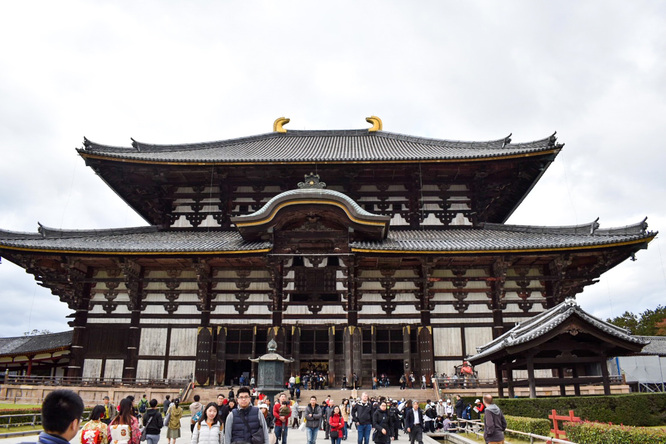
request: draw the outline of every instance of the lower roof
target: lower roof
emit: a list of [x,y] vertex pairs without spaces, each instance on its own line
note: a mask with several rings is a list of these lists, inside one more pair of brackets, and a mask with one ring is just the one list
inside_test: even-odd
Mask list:
[[[599,230],[596,221],[590,224],[565,227],[544,227],[490,224],[477,228],[462,228],[414,230],[392,230],[385,239],[350,243],[352,251],[363,253],[429,253],[450,254],[473,253],[519,253],[586,249],[645,244],[653,239],[657,233],[648,231],[645,221],[625,227]],[[245,241],[237,231],[227,231],[198,229],[186,231],[164,230],[155,226],[99,230],[59,230],[40,226],[38,233],[24,233],[0,230],[0,250],[53,253],[87,254],[162,255],[182,256],[208,254],[254,254],[272,251],[272,243],[268,241]]]
[[43,334],[39,335],[4,338],[0,338],[0,356],[12,356],[50,352],[59,350],[66,349],[71,345],[72,339],[73,331],[66,331],[64,332]]

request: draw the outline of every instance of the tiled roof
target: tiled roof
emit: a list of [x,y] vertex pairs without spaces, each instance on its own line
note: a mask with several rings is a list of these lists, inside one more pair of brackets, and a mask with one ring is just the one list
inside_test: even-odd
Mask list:
[[70,347],[72,340],[73,331],[65,331],[65,332],[45,334],[41,335],[5,338],[0,338],[0,356],[13,355],[19,355],[29,353],[34,353],[44,351],[50,351]]
[[174,145],[156,145],[133,141],[131,148],[105,146],[84,139],[84,148],[77,151],[84,156],[91,155],[131,160],[158,162],[265,163],[286,162],[397,161],[460,160],[503,157],[548,151],[561,148],[556,142],[555,135],[533,142],[512,144],[509,137],[492,141],[478,142],[468,142],[432,139],[379,131],[354,130],[304,131],[290,130],[286,133],[271,133],[235,139],[202,143]]
[[[644,221],[636,225],[604,230],[596,229],[596,221],[590,224],[568,227],[543,227],[487,224],[482,228],[471,228],[436,230],[394,230],[383,240],[351,243],[352,249],[369,252],[378,251],[398,252],[403,251],[425,252],[518,251],[600,247],[605,245],[638,242],[651,239],[656,233],[646,231],[647,225]],[[178,231],[161,231],[155,226],[146,227],[100,230],[79,230],[69,231],[52,229],[40,226],[39,233],[19,233],[0,230],[0,248],[76,252],[172,254],[243,251],[249,252],[271,249],[271,242],[245,242],[237,231],[200,230]]]
[[588,247],[636,241],[653,237],[654,233],[646,231],[647,225],[644,221],[638,224],[621,228],[598,230],[596,221],[590,224],[567,227],[543,227],[494,224],[486,223],[482,229],[472,229],[474,228],[424,231],[411,230],[390,232],[387,238],[381,242],[356,242],[351,245],[356,250],[398,251],[486,251],[509,250],[540,250]]
[[650,341],[642,350],[640,353],[642,355],[656,355],[666,357],[666,336],[637,336],[637,337],[645,340]]
[[568,299],[556,306],[522,323],[518,324],[513,328],[489,343],[477,348],[477,354],[468,359],[474,364],[485,362],[491,356],[505,349],[530,342],[546,334],[561,325],[572,316],[576,315],[595,328],[624,341],[640,345],[646,345],[649,341],[639,336],[633,336],[626,330],[592,316],[581,309],[574,299]]
[[214,252],[255,251],[264,250],[272,246],[267,242],[245,242],[237,231],[160,231],[156,226],[102,230],[56,230],[40,226],[39,233],[19,233],[0,230],[0,248],[5,247],[17,249],[76,252],[143,253],[166,253],[177,254],[191,252]]

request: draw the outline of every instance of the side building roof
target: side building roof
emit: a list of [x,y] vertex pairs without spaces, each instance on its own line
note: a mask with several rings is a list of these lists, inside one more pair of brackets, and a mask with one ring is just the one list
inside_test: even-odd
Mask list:
[[34,354],[42,352],[51,352],[66,349],[72,344],[72,339],[73,331],[64,331],[66,332],[53,333],[31,336],[0,338],[0,356],[13,356],[29,354]]

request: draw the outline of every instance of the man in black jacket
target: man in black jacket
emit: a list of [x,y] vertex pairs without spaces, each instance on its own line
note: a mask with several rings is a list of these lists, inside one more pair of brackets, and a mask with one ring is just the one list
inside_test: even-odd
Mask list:
[[365,439],[365,444],[370,444],[370,435],[372,427],[372,407],[368,400],[368,394],[364,392],[362,395],[361,401],[354,406],[352,410],[352,421],[356,424],[358,438],[357,440],[357,444],[362,444]]
[[463,412],[465,408],[465,407],[464,403],[460,395],[456,395],[457,400],[455,406],[455,410],[457,418],[462,418]]
[[408,409],[405,415],[405,422],[406,428],[410,438],[410,444],[414,444],[415,439],[419,444],[423,444],[422,434],[424,421],[423,418],[423,412],[419,407],[418,400],[412,400],[412,407]]

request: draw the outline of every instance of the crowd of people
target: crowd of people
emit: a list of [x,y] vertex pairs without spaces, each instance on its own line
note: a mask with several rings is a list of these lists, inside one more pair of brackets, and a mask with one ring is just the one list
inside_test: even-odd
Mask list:
[[[450,400],[427,401],[423,409],[417,400],[394,400],[383,397],[370,399],[366,392],[359,398],[342,400],[340,404],[335,404],[329,396],[320,403],[314,395],[303,409],[295,398],[290,400],[285,392],[280,394],[272,405],[265,396],[247,387],[240,387],[236,393],[231,391],[228,398],[220,393],[216,400],[203,405],[198,394],[190,406],[191,444],[287,444],[290,427],[305,430],[308,444],[315,444],[320,431],[334,444],[347,440],[350,428],[356,427],[358,444],[385,444],[398,439],[400,430],[409,435],[410,443],[422,443],[422,432],[454,431],[452,419],[471,419],[472,412],[484,418],[487,443],[502,443],[506,421],[490,395],[466,406],[459,395],[454,403]],[[163,426],[167,427],[167,444],[174,444],[181,435],[181,421],[183,410],[178,399],[164,401],[165,416],[158,410],[156,398],[148,401],[145,396],[137,404],[132,396],[122,399],[116,408],[106,396],[103,403],[92,408],[89,420],[81,429],[81,444],[138,444],[142,441],[152,444],[158,444]],[[42,411],[44,430],[39,439],[40,444],[65,444],[76,435],[83,412],[83,404],[79,396],[68,390],[54,390],[44,401]]]

